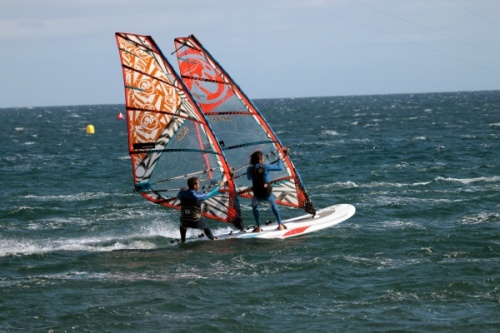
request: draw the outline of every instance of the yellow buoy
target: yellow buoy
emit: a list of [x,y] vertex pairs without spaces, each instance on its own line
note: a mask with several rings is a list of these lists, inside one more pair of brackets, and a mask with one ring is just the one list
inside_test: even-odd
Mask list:
[[95,133],[94,126],[90,124],[88,125],[87,125],[86,129],[86,133],[89,134],[93,134]]

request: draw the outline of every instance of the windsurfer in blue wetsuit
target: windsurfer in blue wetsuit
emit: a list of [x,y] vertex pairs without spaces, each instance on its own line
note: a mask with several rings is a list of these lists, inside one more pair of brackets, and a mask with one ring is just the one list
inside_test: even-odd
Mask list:
[[[286,226],[282,223],[279,210],[275,202],[275,197],[272,191],[269,175],[269,171],[279,171],[283,170],[283,163],[281,159],[278,159],[277,165],[264,164],[264,154],[260,151],[255,151],[250,158],[250,165],[247,169],[247,178],[252,181],[253,194],[254,194],[252,201],[252,211],[257,226],[254,230],[254,232],[261,232],[258,207],[260,202],[268,202],[270,205],[273,213],[276,218],[278,225],[278,230],[286,229]],[[289,151],[286,147],[285,154]]]
[[197,177],[192,177],[187,180],[188,188],[182,188],[177,195],[177,197],[181,203],[180,228],[181,238],[181,242],[185,243],[187,228],[202,229],[207,237],[212,240],[217,239],[212,233],[205,220],[201,215],[201,206],[203,201],[217,194],[220,187],[220,185],[216,186],[211,192],[207,193],[198,192],[199,185],[199,181]]

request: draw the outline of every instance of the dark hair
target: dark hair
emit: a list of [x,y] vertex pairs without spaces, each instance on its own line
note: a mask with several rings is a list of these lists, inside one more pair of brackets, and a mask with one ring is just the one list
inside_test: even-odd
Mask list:
[[192,177],[188,179],[187,182],[189,189],[194,189],[194,185],[199,182],[198,178],[196,177]]
[[250,164],[255,165],[255,164],[259,164],[261,159],[265,155],[263,155],[262,151],[257,151],[253,153],[252,154],[250,158]]

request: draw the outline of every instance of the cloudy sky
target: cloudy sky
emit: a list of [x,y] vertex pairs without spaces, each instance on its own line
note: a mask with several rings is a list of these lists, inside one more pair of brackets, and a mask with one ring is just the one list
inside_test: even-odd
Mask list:
[[173,42],[174,37],[194,34],[239,84],[250,98],[306,97],[488,90],[500,90],[500,2],[496,0],[256,0],[249,1],[218,0],[0,0],[0,108],[16,107],[103,104],[124,104],[121,68],[114,35],[116,31],[152,35],[176,69],[176,60],[170,54],[174,51]]

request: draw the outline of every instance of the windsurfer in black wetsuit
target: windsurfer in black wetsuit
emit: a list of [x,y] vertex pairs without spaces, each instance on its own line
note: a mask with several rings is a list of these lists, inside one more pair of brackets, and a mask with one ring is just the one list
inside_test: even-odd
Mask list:
[[[264,164],[264,154],[260,151],[256,151],[250,156],[250,165],[247,169],[247,178],[252,181],[252,186],[254,195],[252,202],[252,211],[257,226],[254,230],[254,232],[261,232],[258,207],[260,202],[267,202],[270,204],[272,211],[276,218],[278,225],[278,230],[286,229],[286,226],[282,223],[278,207],[275,202],[275,197],[273,193],[268,172],[271,171],[281,171],[283,168],[283,163],[281,159],[278,159],[278,163],[276,165]],[[284,149],[286,155],[288,152],[288,148]]]
[[188,188],[182,188],[178,193],[177,197],[181,202],[180,228],[181,238],[181,242],[185,243],[187,228],[191,228],[202,229],[207,237],[212,240],[217,239],[212,233],[205,220],[201,215],[201,205],[203,201],[217,194],[220,187],[220,185],[216,186],[210,193],[204,193],[198,192],[199,184],[198,178],[194,177],[187,179]]

